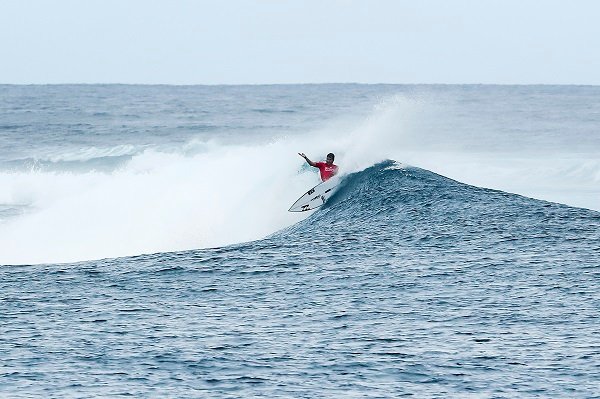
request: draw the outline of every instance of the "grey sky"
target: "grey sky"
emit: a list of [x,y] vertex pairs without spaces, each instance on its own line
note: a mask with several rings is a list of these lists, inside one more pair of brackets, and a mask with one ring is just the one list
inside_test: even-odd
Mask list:
[[0,83],[138,83],[205,84],[339,82],[396,83],[600,84],[600,1],[566,0],[296,0],[213,0],[0,0]]

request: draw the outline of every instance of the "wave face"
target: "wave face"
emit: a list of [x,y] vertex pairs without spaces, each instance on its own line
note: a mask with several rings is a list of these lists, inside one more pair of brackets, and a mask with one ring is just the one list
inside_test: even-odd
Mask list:
[[[593,211],[542,201],[503,192],[466,185],[425,170],[399,164],[393,161],[387,161],[346,177],[339,189],[321,211],[307,219],[273,235],[273,239],[324,243],[318,248],[347,240],[360,251],[371,246],[380,253],[381,258],[401,250],[404,256],[414,252],[409,258],[422,257],[426,250],[436,262],[444,263],[444,257],[453,268],[462,255],[478,259],[482,254],[484,262],[495,262],[512,253],[526,254],[548,263],[564,264],[570,258],[567,254],[575,249],[578,254],[588,253],[589,260],[600,260],[597,252],[600,235],[600,213]],[[452,259],[454,253],[459,259]],[[572,240],[578,242],[574,247]]]
[[600,213],[468,185],[422,169],[386,161],[347,175],[336,193],[325,206],[302,221],[260,240],[219,248],[147,255],[65,265],[7,266],[0,268],[0,291],[3,297],[0,343],[8,370],[28,370],[4,373],[2,390],[61,396],[105,397],[124,393],[135,396],[191,396],[230,397],[233,391],[237,397],[356,397],[525,396],[586,398],[597,394],[598,305],[600,253]]

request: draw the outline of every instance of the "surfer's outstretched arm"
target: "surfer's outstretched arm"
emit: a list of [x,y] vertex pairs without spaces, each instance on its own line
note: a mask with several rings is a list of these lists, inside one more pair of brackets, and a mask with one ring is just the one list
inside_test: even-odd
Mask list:
[[307,156],[303,153],[297,153],[302,157],[303,157],[310,166],[316,167],[316,163],[307,158]]

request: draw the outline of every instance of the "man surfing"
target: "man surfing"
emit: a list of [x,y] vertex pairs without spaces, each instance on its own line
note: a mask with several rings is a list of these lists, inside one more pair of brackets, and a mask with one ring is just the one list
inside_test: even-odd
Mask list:
[[326,158],[326,162],[314,162],[307,158],[307,156],[303,153],[297,153],[302,157],[303,157],[310,166],[318,168],[320,172],[320,177],[323,182],[329,179],[338,173],[338,166],[333,163],[335,157],[333,153],[329,153]]

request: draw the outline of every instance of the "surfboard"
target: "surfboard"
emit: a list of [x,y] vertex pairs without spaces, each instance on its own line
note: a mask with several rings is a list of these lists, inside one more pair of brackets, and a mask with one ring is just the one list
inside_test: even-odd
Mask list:
[[340,178],[336,176],[331,178],[328,180],[317,185],[309,190],[304,194],[290,207],[289,212],[302,212],[315,209],[323,205],[331,196],[335,192],[340,181]]

